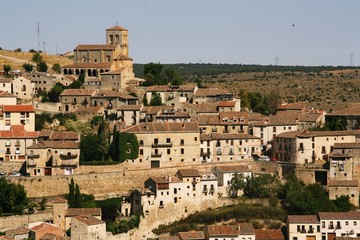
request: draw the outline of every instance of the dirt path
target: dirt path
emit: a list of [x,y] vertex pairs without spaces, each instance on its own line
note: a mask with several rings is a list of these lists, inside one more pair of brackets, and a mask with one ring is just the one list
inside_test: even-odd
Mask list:
[[2,58],[13,62],[19,64],[27,63],[28,62],[32,62],[30,61],[21,59],[13,57],[6,56],[2,55],[0,55],[0,58]]

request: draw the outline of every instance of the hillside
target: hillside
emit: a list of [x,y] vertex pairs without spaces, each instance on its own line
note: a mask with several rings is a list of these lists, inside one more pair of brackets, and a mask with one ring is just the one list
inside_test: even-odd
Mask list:
[[[9,64],[14,71],[16,69],[23,70],[22,65],[26,62],[31,62],[31,59],[33,55],[33,53],[27,52],[18,52],[6,50],[0,50],[0,61],[1,71],[4,64]],[[74,62],[70,59],[57,55],[51,55],[42,53],[43,58],[47,63],[50,69],[56,62],[62,66]]]

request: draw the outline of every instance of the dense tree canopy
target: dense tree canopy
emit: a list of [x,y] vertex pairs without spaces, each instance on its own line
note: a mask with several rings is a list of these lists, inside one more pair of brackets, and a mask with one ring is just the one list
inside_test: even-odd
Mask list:
[[23,213],[29,202],[26,193],[24,189],[24,187],[19,184],[10,183],[9,181],[4,178],[0,178],[0,214],[7,213]]

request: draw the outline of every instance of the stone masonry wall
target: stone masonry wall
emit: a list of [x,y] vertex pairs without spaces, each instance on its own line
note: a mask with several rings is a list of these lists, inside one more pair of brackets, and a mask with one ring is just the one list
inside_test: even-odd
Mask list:
[[52,211],[48,211],[46,212],[38,213],[26,215],[19,215],[4,217],[0,217],[0,231],[2,231],[8,229],[12,229],[26,225],[33,222],[46,221],[52,220],[53,216],[53,215]]

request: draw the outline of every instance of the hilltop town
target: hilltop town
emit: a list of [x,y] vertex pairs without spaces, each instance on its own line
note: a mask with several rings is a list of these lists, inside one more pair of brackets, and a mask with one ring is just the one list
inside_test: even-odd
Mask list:
[[30,59],[15,67],[4,63],[0,78],[0,239],[150,239],[173,240],[193,239],[286,240],[357,240],[360,236],[359,188],[360,168],[360,106],[354,105],[329,112],[304,99],[295,99],[274,91],[264,92],[246,92],[217,83],[213,85],[183,79],[176,69],[166,68],[159,63],[145,64],[143,76],[135,76],[133,61],[129,52],[128,30],[117,25],[105,30],[105,44],[78,44],[63,62],[53,62],[51,67],[40,52],[33,51]]

